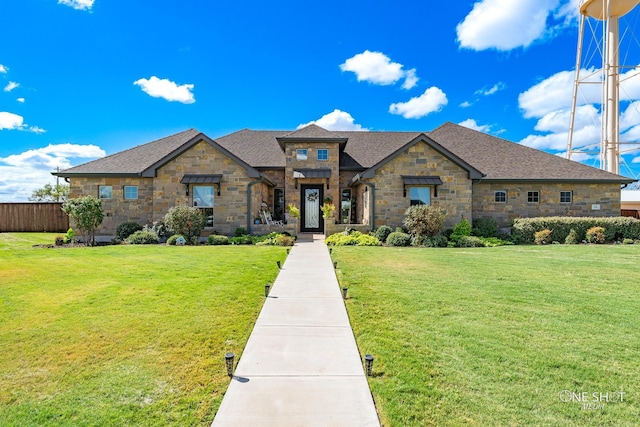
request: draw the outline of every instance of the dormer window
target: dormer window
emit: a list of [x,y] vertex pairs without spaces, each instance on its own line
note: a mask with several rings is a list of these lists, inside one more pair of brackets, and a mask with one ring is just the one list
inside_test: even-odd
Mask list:
[[296,152],[296,159],[299,160],[307,160],[308,155],[307,150],[308,149],[297,149]]

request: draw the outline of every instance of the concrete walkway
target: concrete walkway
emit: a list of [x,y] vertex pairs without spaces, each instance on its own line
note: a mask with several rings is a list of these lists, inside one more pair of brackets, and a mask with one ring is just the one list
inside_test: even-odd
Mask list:
[[319,426],[380,426],[372,398],[329,254],[321,235],[301,235],[292,249],[270,292],[238,364],[233,378],[211,427],[237,426]]

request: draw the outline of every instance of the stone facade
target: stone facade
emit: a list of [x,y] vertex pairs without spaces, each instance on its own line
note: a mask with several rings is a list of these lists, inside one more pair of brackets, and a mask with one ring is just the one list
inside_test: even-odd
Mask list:
[[[513,219],[521,217],[563,216],[620,216],[620,185],[615,183],[611,184],[595,183],[567,183],[533,182],[523,183],[504,181],[502,182],[480,182],[473,185],[473,209],[475,218],[494,218],[502,228],[508,226]],[[507,193],[506,202],[495,202],[495,191],[503,191]],[[571,203],[560,202],[560,192],[571,192]],[[528,192],[539,192],[539,202],[528,202]]]
[[[402,175],[419,176],[439,176],[444,184],[438,186],[436,195],[435,187],[431,186],[431,204],[447,209],[448,215],[444,227],[452,227],[463,218],[471,220],[472,216],[472,182],[468,177],[468,172],[423,142],[419,142],[376,170],[375,177],[365,181],[375,183],[375,214],[374,227],[386,225],[393,227],[401,225],[406,210],[410,205],[409,188],[405,197]],[[369,209],[367,197],[367,192],[363,189],[362,197],[363,217],[367,218]]]

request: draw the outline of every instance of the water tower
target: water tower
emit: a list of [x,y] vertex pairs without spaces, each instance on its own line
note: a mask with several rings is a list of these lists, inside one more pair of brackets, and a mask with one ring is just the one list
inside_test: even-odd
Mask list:
[[[626,14],[639,4],[640,0],[581,0],[579,8],[580,14],[579,36],[576,66],[576,73],[572,106],[567,154],[568,159],[579,150],[573,150],[573,135],[578,88],[581,83],[593,83],[593,80],[580,75],[585,24],[588,19],[594,19],[602,22],[602,35],[597,44],[602,57],[601,74],[598,80],[602,87],[601,110],[601,132],[600,143],[598,152],[600,157],[600,168],[619,175],[620,163],[620,129],[619,124],[620,110],[619,106],[620,98],[620,71],[622,67],[619,60],[619,18]],[[632,67],[625,68],[636,68],[636,64]]]

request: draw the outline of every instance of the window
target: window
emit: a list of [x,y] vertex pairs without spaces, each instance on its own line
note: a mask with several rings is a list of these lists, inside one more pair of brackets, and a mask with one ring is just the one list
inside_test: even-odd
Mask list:
[[297,160],[307,160],[307,149],[297,149],[296,152],[296,156]]
[[351,189],[343,189],[341,193],[341,223],[349,223],[351,220],[351,205],[352,207],[351,198]]
[[274,189],[274,207],[272,219],[277,220],[284,220],[284,212],[285,208],[284,201],[284,189]]
[[572,203],[572,191],[561,191],[560,194],[560,203]]
[[112,186],[99,186],[99,199],[111,199],[112,197]]
[[532,191],[528,192],[528,202],[531,203],[538,203],[539,201],[539,192],[537,191]]
[[507,199],[507,192],[505,191],[495,191],[494,196],[494,201],[497,203],[506,203]]
[[124,198],[127,200],[131,200],[138,199],[138,187],[136,186],[124,186]]
[[410,206],[417,205],[430,205],[430,187],[410,187]]
[[328,160],[328,149],[318,149],[317,152],[317,160],[322,161],[324,161]]
[[205,227],[213,227],[214,213],[213,214],[214,198],[214,186],[193,186],[193,206],[201,209],[206,219]]

